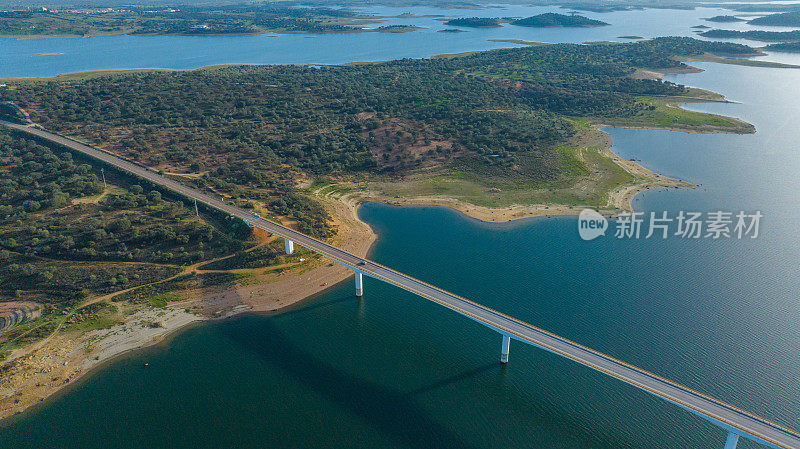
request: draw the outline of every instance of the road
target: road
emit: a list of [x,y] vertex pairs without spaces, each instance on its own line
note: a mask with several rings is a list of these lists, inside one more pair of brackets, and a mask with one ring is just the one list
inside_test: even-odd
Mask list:
[[359,257],[281,225],[254,215],[244,210],[162,176],[148,169],[75,141],[37,128],[0,121],[0,123],[60,144],[109,164],[211,207],[225,212],[262,229],[290,240],[339,263],[428,299],[468,317],[515,339],[541,348],[569,359],[651,393],[707,419],[729,431],[763,444],[786,449],[800,449],[800,436],[797,432],[634,366],[476,303],[374,262]]

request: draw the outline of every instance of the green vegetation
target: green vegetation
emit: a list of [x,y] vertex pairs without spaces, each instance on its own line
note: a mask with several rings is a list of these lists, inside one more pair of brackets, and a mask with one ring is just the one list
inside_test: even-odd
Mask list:
[[553,13],[545,13],[534,16],[517,20],[511,22],[512,25],[531,27],[588,27],[605,26],[610,24],[597,20],[591,19],[575,14],[568,15]]
[[314,68],[303,66],[231,66],[186,72],[122,73],[85,79],[16,82],[4,95],[31,112],[35,121],[65,134],[71,134],[166,172],[186,174],[179,178],[198,187],[226,194],[245,208],[259,200],[271,214],[295,217],[298,230],[323,237],[331,234],[324,209],[302,192],[296,180],[320,178],[397,178],[421,168],[457,166],[480,173],[495,173],[519,182],[543,185],[562,179],[564,167],[555,150],[569,141],[576,131],[568,117],[583,116],[605,123],[610,119],[644,124],[656,118],[638,96],[681,96],[686,89],[668,82],[630,78],[636,68],[684,68],[672,55],[692,56],[713,52],[729,54],[753,54],[753,48],[735,44],[707,42],[686,38],[662,38],[629,44],[547,45],[473,53],[457,57]]
[[[125,319],[121,311],[142,307],[161,307],[182,298],[181,290],[225,287],[242,280],[247,274],[220,272],[184,275],[180,266],[239,252],[250,245],[248,228],[239,221],[207,211],[206,218],[213,226],[196,216],[192,207],[188,207],[165,192],[143,188],[138,182],[106,167],[104,175],[109,184],[105,189],[99,167],[64,148],[48,142],[36,140],[27,134],[2,128],[0,132],[0,302],[5,310],[23,307],[42,312],[38,317],[5,329],[0,334],[0,357],[5,358],[11,351],[59,332],[81,333],[109,327]],[[248,262],[267,265],[277,260],[264,251],[259,258],[251,257]],[[288,196],[276,209],[290,206],[293,196]],[[309,200],[302,196],[297,201],[299,210]]]
[[[236,252],[233,256],[209,263],[201,266],[200,269],[205,270],[220,270],[243,269],[261,268],[278,263],[282,258],[281,254],[283,247],[263,245],[249,250]],[[276,245],[282,245],[280,241],[276,241]]]
[[4,102],[0,103],[0,120],[3,120],[18,124],[24,124],[24,118],[20,114],[18,109],[11,104]]
[[231,285],[237,279],[235,274],[226,272],[197,274],[193,272],[171,278],[161,282],[149,284],[139,288],[127,291],[113,297],[113,301],[118,303],[125,302],[136,304],[146,304],[153,307],[162,307],[181,298],[178,292],[191,289],[196,289]]
[[492,27],[496,27],[500,26],[501,20],[496,18],[471,17],[469,18],[458,18],[446,21],[445,24],[451,26],[470,27],[479,28]]
[[111,304],[103,302],[87,305],[87,306],[77,310],[66,318],[64,322],[66,330],[85,332],[100,329],[105,329],[121,322],[117,307]]
[[702,33],[700,35],[711,38],[742,38],[752,40],[768,42],[793,42],[800,41],[800,30],[779,32],[773,31],[751,30],[746,31],[726,30],[713,29]]
[[607,193],[617,186],[632,183],[635,178],[600,152],[604,149],[597,147],[581,148],[574,144],[566,144],[556,148],[556,153],[564,170],[564,177],[546,184],[529,183],[515,179],[504,178],[501,173],[482,171],[467,161],[439,171],[431,176],[412,176],[400,182],[386,183],[378,183],[372,186],[389,197],[398,196],[408,198],[424,196],[442,196],[451,197],[467,203],[488,207],[499,208],[522,204],[538,204],[581,205],[604,209],[607,204]]
[[0,135],[0,154],[2,179],[0,186],[0,248],[26,255],[69,260],[106,261],[110,260],[185,264],[236,249],[240,244],[237,240],[226,238],[196,218],[193,212],[180,203],[165,200],[157,189],[147,192],[139,185],[132,185],[129,190],[118,190],[97,198],[104,186],[90,165],[75,161],[71,153],[65,151],[58,154],[49,148],[2,131]]
[[396,33],[402,33],[416,31],[422,28],[416,26],[410,25],[388,25],[386,26],[382,26],[375,28],[375,31],[381,32]]
[[782,68],[800,68],[800,66],[791,64],[773,62],[771,61],[756,60],[740,58],[727,58],[709,54],[694,56],[683,58],[683,60],[688,62],[693,61],[712,62],[724,64],[737,65],[755,67]]
[[746,20],[730,15],[720,15],[712,17],[703,19],[711,22],[723,23],[742,22]]
[[40,303],[73,305],[90,295],[101,295],[154,282],[180,272],[180,267],[140,263],[98,262],[90,262],[46,259],[38,257],[20,255],[3,249],[0,253],[0,286],[4,299],[19,299],[34,300]]
[[782,51],[787,52],[800,52],[800,42],[792,42],[790,43],[779,43],[767,45],[765,48],[768,50]]
[[494,18],[478,17],[458,18],[446,21],[445,25],[455,26],[480,28],[491,27],[497,27],[506,22],[513,25],[529,27],[591,27],[608,25],[607,23],[597,20],[591,19],[575,14],[567,15],[555,13],[544,13],[538,15],[516,20],[505,18]]
[[632,120],[617,121],[612,119],[609,124],[622,124],[628,126],[653,127],[653,123],[659,128],[690,130],[705,132],[723,131],[743,133],[750,133],[754,132],[753,126],[734,118],[711,114],[694,112],[679,107],[680,103],[685,100],[678,98],[641,96],[638,101],[645,107],[645,112],[640,116]]
[[42,11],[36,10],[0,12],[0,35],[11,37],[42,36],[88,36],[118,34],[171,34],[194,35],[245,34],[269,32],[344,32],[365,31],[359,27],[347,26],[359,23],[357,13],[346,9],[314,8],[305,8],[273,4],[248,5],[202,6],[182,5],[180,9],[166,8],[158,9],[137,7],[53,11]]
[[795,27],[800,27],[800,11],[793,11],[789,12],[773,14],[753,19],[747,22],[748,24],[757,25],[772,26]]
[[103,296],[126,290],[148,289],[182,272],[178,265],[218,257],[244,248],[250,243],[240,239],[248,234],[237,234],[236,224],[212,215],[210,219],[220,225],[223,232],[205,223],[183,204],[156,190],[147,191],[133,180],[107,170],[105,176],[110,185],[104,189],[98,166],[82,161],[66,149],[50,143],[36,141],[21,133],[1,129],[0,134],[0,303],[38,304],[42,316],[13,327],[0,334],[0,354],[4,356],[11,350],[50,335],[57,330],[82,332],[111,326],[120,319],[116,306],[109,306]]

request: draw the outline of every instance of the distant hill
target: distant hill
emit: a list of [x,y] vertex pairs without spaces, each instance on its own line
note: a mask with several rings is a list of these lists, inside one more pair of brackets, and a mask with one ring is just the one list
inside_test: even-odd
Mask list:
[[500,26],[500,19],[496,18],[491,18],[471,17],[469,18],[458,18],[447,21],[445,24],[450,26],[473,27],[477,28],[484,27],[495,27]]
[[733,22],[743,22],[746,20],[730,15],[720,15],[715,17],[705,18],[704,20],[712,22],[726,23]]
[[532,27],[586,27],[605,26],[610,24],[578,15],[566,15],[555,13],[546,13],[510,22],[514,25]]
[[792,42],[788,43],[780,43],[767,45],[765,48],[768,50],[772,50],[781,51],[787,52],[800,53],[800,42]]
[[800,11],[795,11],[783,13],[773,14],[753,19],[747,22],[749,24],[758,25],[777,26],[796,27],[800,27]]

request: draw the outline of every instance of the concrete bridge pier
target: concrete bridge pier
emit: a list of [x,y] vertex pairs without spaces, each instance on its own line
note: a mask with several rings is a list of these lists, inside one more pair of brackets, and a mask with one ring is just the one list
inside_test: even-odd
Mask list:
[[285,254],[289,255],[293,254],[294,250],[294,244],[291,240],[284,238]]
[[731,432],[729,432],[727,436],[727,437],[724,449],[736,449],[739,438],[739,435],[735,433]]
[[[503,338],[501,350],[501,363],[508,363],[509,354],[510,346],[510,336],[506,335],[503,335]],[[728,449],[727,446],[726,449]]]
[[363,295],[363,277],[361,272],[359,271],[355,271],[355,286],[356,296],[358,297],[362,297]]

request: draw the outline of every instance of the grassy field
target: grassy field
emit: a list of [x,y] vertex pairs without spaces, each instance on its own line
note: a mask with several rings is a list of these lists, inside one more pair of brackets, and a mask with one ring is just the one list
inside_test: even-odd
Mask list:
[[[447,197],[478,206],[497,208],[530,204],[584,206],[603,208],[607,205],[609,191],[635,181],[634,177],[602,153],[605,148],[599,145],[586,146],[576,143],[558,147],[558,158],[563,175],[561,179],[550,183],[542,184],[520,181],[499,170],[495,173],[477,172],[466,167],[454,166],[445,167],[434,172],[420,172],[400,181],[390,182],[370,182],[367,187],[388,198]],[[586,121],[576,121],[583,129],[581,136],[595,132]],[[336,191],[336,187],[328,186],[321,189],[326,192]]]
[[690,111],[682,108],[681,104],[696,102],[715,101],[704,97],[695,97],[689,95],[678,97],[649,97],[645,96],[639,97],[637,101],[649,107],[641,116],[622,119],[603,118],[604,124],[623,127],[644,128],[658,128],[700,133],[717,132],[739,133],[743,134],[756,132],[751,124],[735,118],[713,114]]

